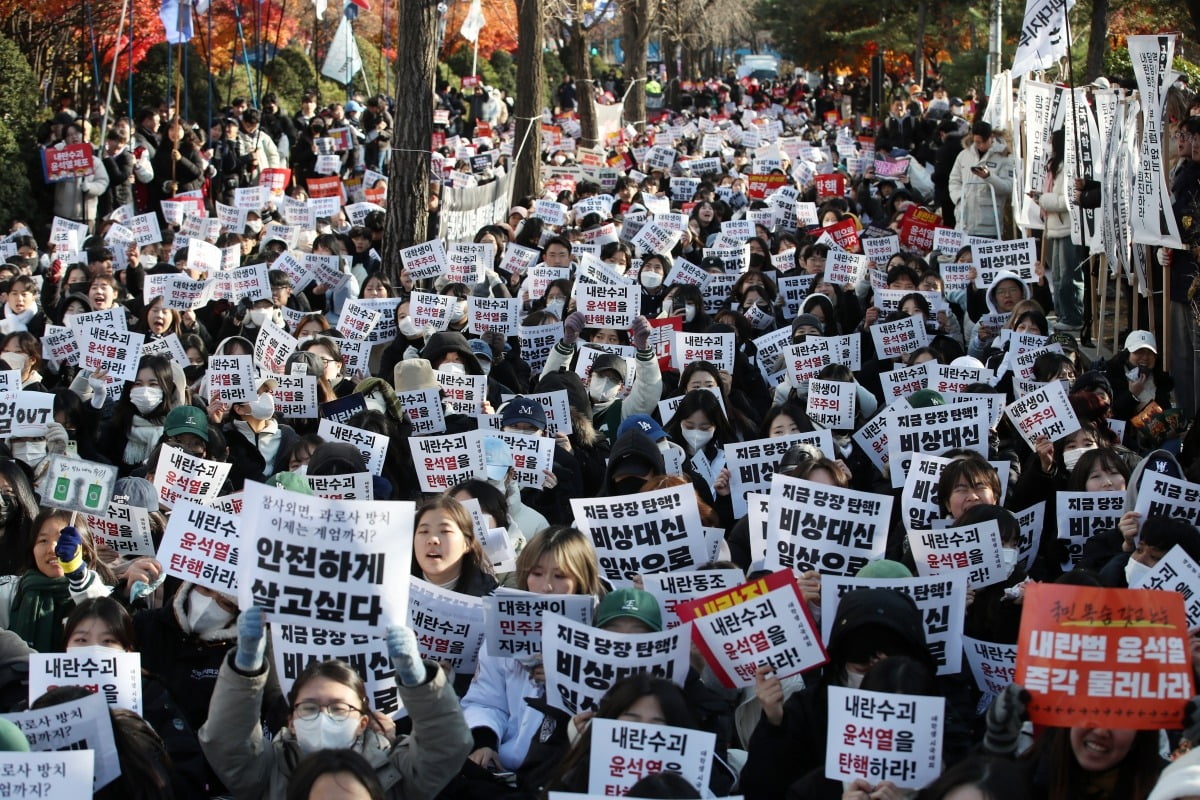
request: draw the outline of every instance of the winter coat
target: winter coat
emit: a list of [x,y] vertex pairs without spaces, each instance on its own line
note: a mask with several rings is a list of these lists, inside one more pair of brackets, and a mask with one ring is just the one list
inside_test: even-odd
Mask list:
[[92,223],[96,220],[99,197],[109,189],[109,179],[107,171],[99,158],[93,156],[93,171],[91,175],[78,178],[71,178],[54,183],[54,214],[65,219]]
[[495,750],[504,769],[515,772],[523,764],[530,747],[543,723],[544,714],[525,702],[526,697],[538,698],[544,695],[545,687],[533,680],[531,668],[524,666],[515,659],[481,654],[477,673],[462,703],[462,711],[474,740],[473,749],[488,747]]
[[1043,221],[1045,225],[1046,237],[1056,239],[1071,236],[1071,222],[1068,210],[1068,200],[1066,190],[1065,165],[1060,165],[1058,173],[1054,178],[1050,191],[1042,193],[1038,200],[1038,204],[1044,212]]
[[[454,692],[436,662],[425,661],[426,681],[415,687],[398,686],[400,697],[414,724],[414,733],[393,745],[374,729],[369,727],[354,748],[372,765],[388,800],[426,800],[435,796],[451,779],[470,752],[471,738]],[[232,652],[221,666],[207,721],[200,731],[201,747],[220,777],[236,797],[285,800],[288,783],[303,755],[294,735],[285,727],[271,741],[264,741],[258,712],[267,682],[267,668],[254,675],[239,672],[233,665]]]
[[[1004,208],[1013,190],[1014,166],[1007,144],[1003,139],[996,137],[987,152],[981,155],[973,145],[966,147],[957,157],[949,177],[949,195],[955,206],[957,229],[966,231],[972,235],[999,238],[1001,232],[997,229],[996,218],[1003,220]],[[984,166],[990,171],[986,179],[977,176],[970,169],[976,166]]]

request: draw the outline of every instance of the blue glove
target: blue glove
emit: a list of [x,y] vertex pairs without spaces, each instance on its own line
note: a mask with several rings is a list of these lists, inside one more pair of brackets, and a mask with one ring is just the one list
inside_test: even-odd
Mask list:
[[408,626],[388,626],[387,631],[387,642],[388,652],[396,671],[397,677],[401,685],[410,687],[420,685],[426,681],[427,671],[419,651],[415,634]]
[[134,581],[130,587],[130,603],[136,602],[139,599],[149,595],[159,588],[166,581],[167,575],[164,570],[151,584],[140,580]]
[[73,526],[68,526],[61,529],[58,541],[55,547],[55,553],[65,574],[70,577],[81,569],[86,569],[86,563],[83,558],[82,537],[78,530]]
[[235,668],[245,673],[258,673],[262,668],[264,659],[266,643],[263,612],[261,608],[254,606],[241,612],[238,621],[238,643],[234,661]]

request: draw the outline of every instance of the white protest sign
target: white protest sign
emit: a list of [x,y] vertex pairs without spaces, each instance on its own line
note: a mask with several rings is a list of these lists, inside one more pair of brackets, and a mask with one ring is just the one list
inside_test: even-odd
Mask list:
[[172,509],[180,500],[193,500],[208,505],[219,496],[232,466],[228,463],[213,461],[194,456],[174,446],[164,444],[154,476],[154,485],[160,504]]
[[721,371],[732,374],[734,369],[735,351],[735,335],[732,331],[724,333],[690,333],[682,331],[674,331],[674,341],[671,353],[674,366],[681,370],[692,362],[703,361],[711,363]]
[[893,488],[902,487],[911,457],[913,453],[939,453],[949,449],[970,449],[986,458],[988,454],[990,417],[988,405],[983,402],[976,402],[911,409],[894,414],[889,418],[887,447]]
[[735,516],[740,518],[747,513],[746,493],[769,491],[772,476],[784,454],[796,443],[810,443],[829,457],[835,452],[831,431],[824,430],[725,444],[726,465],[730,471],[730,487]]
[[1081,558],[1084,545],[1097,531],[1116,529],[1124,511],[1125,491],[1091,492],[1069,492],[1060,490],[1055,493],[1057,528],[1057,537],[1067,548],[1069,560],[1060,565],[1064,571],[1069,571]]
[[873,785],[887,780],[900,788],[915,789],[926,785],[940,776],[942,769],[942,744],[945,726],[945,698],[865,691],[830,685],[829,690],[829,715],[826,744],[825,778],[845,784],[861,779]]
[[248,354],[240,355],[214,355],[209,356],[207,375],[210,401],[216,401],[228,404],[251,403],[256,399],[258,394],[255,384],[256,372],[252,356]]
[[343,306],[342,311],[338,318],[337,330],[345,337],[352,340],[365,340],[370,338],[382,315],[379,311],[369,309],[355,301],[349,301]]
[[588,792],[603,796],[622,795],[643,777],[663,772],[674,772],[681,776],[699,792],[706,791],[715,755],[716,734],[694,729],[599,718],[591,720],[591,749],[589,757]]
[[74,647],[67,653],[29,653],[29,689],[28,698],[31,703],[49,690],[62,686],[79,686],[102,696],[108,705],[130,710],[142,715],[142,692],[141,653],[98,646]]
[[68,327],[47,324],[42,341],[42,360],[53,361],[74,366],[79,364],[79,346],[74,332]]
[[915,392],[929,387],[930,366],[931,362],[922,363],[905,367],[897,367],[891,370],[880,373],[880,379],[885,400],[889,402],[902,397],[906,397]]
[[338,660],[349,664],[363,680],[371,709],[393,717],[402,710],[392,661],[388,653],[385,639],[362,633],[352,633],[335,628],[313,627],[303,623],[273,622],[270,626],[274,667],[282,691],[287,695],[298,677],[311,663]]
[[172,511],[157,554],[157,559],[168,574],[227,595],[236,595],[238,590],[239,536],[238,517],[189,500],[180,500]]
[[1058,441],[1079,429],[1080,424],[1063,386],[1056,380],[1006,406],[1005,412],[1027,444],[1032,448],[1036,448],[1036,440],[1041,436],[1046,436],[1052,441]]
[[[547,424],[545,435],[552,438],[561,432],[569,435],[573,432],[567,390],[562,390],[542,393],[529,393],[520,396],[540,404],[545,414]],[[502,402],[507,403],[518,395],[502,394]]]
[[327,441],[341,441],[352,445],[358,449],[362,455],[368,471],[373,475],[381,475],[389,441],[386,436],[322,418],[318,424],[317,434]]
[[869,328],[878,358],[896,358],[904,356],[928,344],[929,336],[922,318],[918,315],[890,322],[878,322]]
[[49,467],[41,480],[42,502],[46,505],[77,511],[85,514],[99,512],[108,508],[117,474],[115,466],[79,459],[70,458],[60,454],[50,454]]
[[1026,283],[1035,283],[1038,279],[1034,269],[1037,243],[1034,237],[1010,240],[995,240],[975,243],[971,249],[978,277],[986,281],[985,285],[990,285],[997,273],[1004,271],[1015,273]]
[[90,513],[85,516],[89,531],[96,544],[105,546],[121,556],[140,556],[155,557],[155,548],[150,527],[149,512],[144,508],[128,505],[114,500],[103,513]]
[[466,480],[485,477],[486,469],[482,430],[439,436],[423,436],[410,438],[412,458],[417,474],[419,487],[425,492],[442,492]]
[[388,624],[405,624],[407,615],[414,509],[412,502],[331,500],[306,496],[254,482],[247,482],[242,519],[243,572],[239,577],[239,607],[261,606],[272,621],[309,624],[313,621],[350,632],[371,634],[385,629]]
[[682,687],[688,675],[691,629],[687,624],[661,632],[626,634],[605,631],[554,613],[545,613],[542,618],[542,662],[555,667],[546,670],[546,699],[549,704],[572,715],[597,708],[602,697],[614,683],[630,675],[644,672],[673,682]]
[[577,284],[574,290],[577,310],[584,315],[586,325],[590,327],[613,329],[621,331],[629,331],[640,312],[640,287],[634,284],[618,286],[591,284]]
[[76,334],[80,344],[81,368],[92,373],[105,369],[111,377],[124,381],[135,381],[145,336],[143,334],[92,324],[84,328],[82,337]]
[[487,434],[503,440],[510,448],[513,458],[513,476],[521,489],[544,489],[547,477],[546,472],[553,470],[555,446],[555,439],[549,436],[537,436],[499,431]]
[[455,674],[474,675],[484,641],[486,627],[483,599],[445,589],[414,577],[410,590],[409,615],[408,623],[416,635],[422,657],[439,662],[448,662]]
[[806,401],[806,413],[812,421],[823,428],[833,430],[853,430],[857,408],[857,384],[853,382],[823,380],[813,378],[809,383]]
[[1182,519],[1195,526],[1200,524],[1200,485],[1157,472],[1145,471],[1142,476],[1133,510],[1139,513],[1143,521],[1151,516],[1166,516]]
[[870,263],[881,266],[887,263],[890,258],[900,252],[899,236],[893,233],[892,235],[864,238],[860,240],[866,257]]
[[869,562],[884,557],[893,499],[889,496],[826,485],[807,480],[776,474],[771,478],[771,507],[766,546],[765,568],[772,570],[787,568],[798,574],[813,570],[826,574],[853,575]]
[[442,400],[450,413],[474,415],[482,415],[483,406],[487,398],[487,375],[477,375],[449,373],[438,371],[434,375],[442,391]]
[[675,612],[676,605],[740,585],[745,581],[745,576],[740,569],[705,569],[694,571],[674,573],[663,572],[647,575],[642,578],[644,590],[654,596],[660,607],[665,628],[675,628],[680,626],[681,622]]
[[831,249],[827,255],[827,259],[825,276],[826,281],[836,286],[855,285],[865,276],[868,265],[868,257],[837,249]]
[[[43,800],[79,800],[92,794],[96,785],[94,781],[97,753],[91,749],[57,752],[0,752],[0,786],[7,797],[39,798]],[[117,761],[114,749],[112,760]]]
[[317,391],[317,375],[277,375],[273,376],[276,386],[271,393],[275,400],[277,414],[284,419],[314,419],[318,417]]
[[488,332],[496,332],[508,337],[516,334],[520,323],[520,299],[514,298],[478,297],[473,295],[468,298],[468,312],[469,330],[478,336]]
[[[28,711],[0,714],[0,717],[16,725],[26,737],[32,752],[56,754],[66,751],[85,751],[96,756],[92,788],[93,793],[122,775],[112,728],[112,721],[107,704],[99,694],[90,694],[78,700],[54,705],[51,710],[44,708]],[[88,796],[85,787],[80,794],[62,795],[66,797],[81,798]],[[27,796],[53,797],[47,794],[31,795]]]
[[440,239],[434,239],[429,241],[411,246],[400,250],[401,260],[409,275],[414,281],[437,277],[445,273],[448,263],[444,246]]
[[326,499],[349,500],[374,500],[374,488],[371,474],[365,471],[354,473],[316,476],[307,474],[306,480],[313,495]]
[[993,519],[971,525],[928,531],[909,531],[908,540],[919,574],[923,576],[941,576],[947,573],[966,574],[969,588],[977,589],[1003,581],[1006,576],[1001,554],[1001,541],[998,523]]
[[552,613],[590,625],[595,598],[586,595],[567,595],[541,594],[502,587],[483,599],[486,629],[485,649],[489,656],[523,658],[541,654],[543,614]]
[[963,636],[962,647],[976,685],[985,698],[1002,693],[1016,678],[1016,664],[1017,648],[1016,644],[994,643]]
[[162,237],[157,215],[153,212],[139,215],[133,218],[130,226],[133,231],[138,246],[143,247],[161,242]]
[[414,291],[411,296],[409,314],[416,329],[423,332],[429,329],[436,331],[448,329],[454,309],[454,305],[457,301],[453,296]]
[[55,395],[44,391],[33,391],[23,390],[17,392],[14,413],[8,435],[12,437],[44,437],[47,433],[49,423],[54,421],[54,409]]
[[440,387],[426,389],[397,392],[397,398],[413,426],[413,434],[419,436],[446,431],[445,410],[440,397]]
[[1147,572],[1128,588],[1178,592],[1184,599],[1189,630],[1200,624],[1200,597],[1197,593],[1197,587],[1200,587],[1200,565],[1186,553],[1182,546],[1177,544]]
[[937,665],[937,675],[958,674],[961,670],[962,649],[961,644],[966,609],[967,587],[965,577],[958,575],[901,579],[891,578],[865,578],[844,576],[822,575],[821,580],[821,610],[822,640],[829,642],[839,603],[847,593],[860,589],[883,588],[903,593],[912,599],[920,612],[926,635],[926,644]]
[[298,340],[269,319],[259,330],[254,347],[254,362],[276,376],[285,374],[285,367],[288,357],[297,350]]
[[577,524],[592,540],[603,577],[618,588],[632,585],[633,575],[694,568],[709,560],[703,536],[695,492],[689,486],[674,487],[631,495],[597,498],[571,498],[571,505]]

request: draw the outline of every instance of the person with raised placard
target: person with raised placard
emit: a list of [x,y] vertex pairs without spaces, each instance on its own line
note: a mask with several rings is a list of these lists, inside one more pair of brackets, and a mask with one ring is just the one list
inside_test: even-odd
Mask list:
[[248,479],[261,482],[279,470],[279,453],[292,449],[292,442],[297,436],[295,430],[275,420],[275,401],[272,391],[276,388],[274,380],[259,377],[255,382],[256,395],[252,402],[227,404],[215,400],[209,407],[209,419],[220,422],[229,451],[228,461],[232,466],[229,476],[230,484],[238,491]]
[[2,366],[16,371],[19,375],[19,388],[23,391],[49,392],[40,371],[43,366],[42,351],[38,337],[27,331],[9,333],[0,343],[0,359],[4,362]]
[[44,337],[47,318],[37,302],[37,285],[32,277],[27,275],[19,275],[12,279],[5,297],[5,301],[0,308],[0,317],[10,333],[27,332],[38,338]]
[[[1113,389],[1112,414],[1113,419],[1130,421],[1130,434],[1142,429],[1147,435],[1143,438],[1154,447],[1163,446],[1163,437],[1155,441],[1147,429],[1154,417],[1164,418],[1165,413],[1172,409],[1171,392],[1174,388],[1174,379],[1159,364],[1157,339],[1153,333],[1145,330],[1134,330],[1126,337],[1123,349],[1109,361],[1106,374]],[[1137,441],[1135,436],[1126,441]]]
[[325,379],[333,390],[334,394],[339,398],[345,397],[354,392],[356,383],[346,375],[345,362],[337,339],[330,336],[318,336],[299,343],[298,351],[312,353],[320,360],[322,367],[321,371],[317,374]]
[[166,415],[173,408],[182,404],[182,387],[177,384],[175,371],[170,361],[161,356],[146,356],[140,359],[135,381],[126,383],[113,409],[112,416],[105,421],[100,421],[100,410],[104,407],[108,391],[105,374],[95,372],[86,381],[92,393],[90,403],[85,403],[84,408],[92,424],[99,428],[95,434],[98,452],[107,454],[118,467],[122,475],[127,475],[145,463],[154,445],[162,435]]

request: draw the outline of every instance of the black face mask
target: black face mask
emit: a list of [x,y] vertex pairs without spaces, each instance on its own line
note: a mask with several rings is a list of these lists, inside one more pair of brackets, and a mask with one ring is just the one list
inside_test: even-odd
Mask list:
[[647,479],[634,476],[622,478],[614,481],[614,488],[618,494],[633,494],[639,492]]
[[194,383],[202,378],[206,370],[205,365],[190,365],[183,368],[183,370],[186,380],[190,383]]

